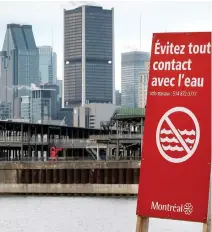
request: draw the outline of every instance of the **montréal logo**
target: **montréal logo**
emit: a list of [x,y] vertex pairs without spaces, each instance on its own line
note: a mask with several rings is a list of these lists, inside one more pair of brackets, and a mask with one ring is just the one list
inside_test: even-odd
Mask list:
[[173,204],[175,205],[165,204],[161,204],[158,202],[154,202],[152,201],[151,205],[151,209],[157,211],[165,211],[170,212],[183,213],[187,215],[191,215],[193,211],[193,207],[191,203],[188,203],[179,205]]

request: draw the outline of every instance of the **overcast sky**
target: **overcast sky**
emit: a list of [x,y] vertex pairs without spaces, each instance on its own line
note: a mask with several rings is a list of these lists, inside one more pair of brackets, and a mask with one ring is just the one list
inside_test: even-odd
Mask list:
[[[152,35],[153,32],[157,32],[192,31],[212,31],[212,2],[196,1],[183,2],[181,1],[148,1],[135,2],[131,1],[116,2],[110,1],[105,2],[99,1],[95,1],[96,4],[108,8],[114,7],[115,11],[115,41],[116,63],[116,89],[120,89],[121,83],[121,67],[120,63],[121,52],[132,50],[140,49],[140,30],[141,32],[141,49],[144,51],[150,51]],[[53,31],[53,47],[58,56],[58,78],[62,80],[63,76],[63,8],[70,9],[75,8],[75,4],[67,4],[67,2],[60,1],[56,2],[22,1],[13,2],[9,1],[6,2],[0,1],[0,47],[2,48],[4,38],[6,29],[6,24],[11,23],[31,24],[33,26],[33,30],[37,46],[46,45],[52,45],[52,29]],[[140,28],[140,16],[141,18],[141,31]],[[71,1],[76,4],[77,2]]]

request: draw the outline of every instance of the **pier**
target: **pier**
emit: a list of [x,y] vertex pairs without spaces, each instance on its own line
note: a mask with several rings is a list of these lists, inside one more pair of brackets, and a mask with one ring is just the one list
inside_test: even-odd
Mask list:
[[50,161],[52,162],[32,162],[22,163],[18,162],[8,163],[0,163],[0,194],[51,194],[98,195],[133,195],[137,194],[138,188],[139,173],[140,161],[121,161],[117,163],[116,161],[91,161],[56,162]]
[[[102,122],[102,129],[91,129],[28,123],[7,121],[0,121],[0,194],[72,194],[76,195],[80,194],[115,195],[132,195],[137,194],[138,190],[139,172],[144,119],[144,109],[135,109],[130,111],[126,109],[118,108],[114,113],[109,122]],[[52,160],[50,153],[52,147],[60,148],[58,155],[56,160]]]

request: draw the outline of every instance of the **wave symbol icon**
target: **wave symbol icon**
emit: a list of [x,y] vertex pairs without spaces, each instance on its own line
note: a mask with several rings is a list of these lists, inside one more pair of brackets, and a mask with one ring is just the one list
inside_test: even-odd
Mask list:
[[[162,129],[160,134],[162,135],[164,134],[168,135],[172,135],[174,137],[160,137],[160,142],[162,143],[166,143],[166,145],[162,144],[162,148],[166,151],[176,151],[181,152],[186,150],[181,146],[179,146],[180,142],[176,137],[171,130],[166,130],[165,128],[163,129]],[[178,130],[181,136],[185,136],[183,135],[190,136],[188,135],[193,136],[196,134],[194,130],[189,131],[187,130],[181,130],[183,131]],[[185,140],[184,138],[185,143],[189,146],[194,144],[195,143],[195,139],[191,139],[188,137],[187,136]]]
[[[186,129],[182,131],[178,130],[181,135],[187,135],[189,136],[194,135],[195,137],[196,133],[194,130],[188,131]],[[165,128],[163,129],[162,129],[160,134],[164,134],[169,135],[174,133],[170,130],[166,130]]]
[[[179,143],[179,142],[175,137],[171,138],[166,137],[164,138],[160,138],[161,143],[166,143],[164,142],[171,143]],[[185,142],[190,144],[194,144],[195,140],[194,139],[190,139],[189,137],[185,139]]]
[[162,145],[163,149],[166,151],[170,150],[171,151],[184,151],[183,147],[178,146],[176,145],[177,146],[172,146],[170,145],[166,146]]

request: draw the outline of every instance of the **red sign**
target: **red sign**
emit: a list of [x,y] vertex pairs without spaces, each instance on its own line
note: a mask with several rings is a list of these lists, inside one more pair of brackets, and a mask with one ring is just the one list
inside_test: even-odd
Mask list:
[[141,163],[139,189],[137,207],[137,215],[145,217],[151,217],[200,222],[206,222],[207,218],[211,161],[211,54],[211,33],[207,32],[199,33],[159,33],[153,35],[147,102],[146,114]]

